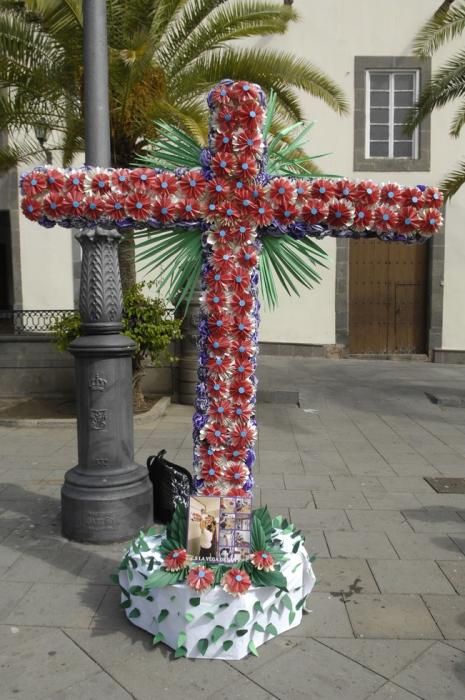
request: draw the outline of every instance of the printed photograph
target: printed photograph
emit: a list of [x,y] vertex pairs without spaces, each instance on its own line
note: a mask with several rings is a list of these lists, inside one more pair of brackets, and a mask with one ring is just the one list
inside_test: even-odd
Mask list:
[[250,530],[250,515],[243,516],[242,514],[237,514],[235,527],[239,530]]
[[220,548],[223,547],[230,547],[234,546],[235,542],[234,541],[234,531],[220,531],[219,540],[219,544]]
[[236,530],[235,533],[235,545],[240,547],[249,546],[250,544],[250,531],[240,531]]
[[234,498],[221,498],[221,511],[224,512],[234,513],[236,508],[236,499]]
[[239,561],[244,559],[248,559],[248,558],[250,554],[250,548],[248,547],[236,547],[234,553],[234,557],[235,561]]
[[234,555],[234,548],[228,547],[220,547],[220,559],[222,560],[229,561],[233,561],[235,560]]
[[218,546],[218,538],[220,515],[220,498],[214,497],[191,496],[190,501],[188,527],[188,534],[187,551],[196,559],[213,561],[219,559]]
[[220,514],[220,529],[231,530],[235,529],[236,527],[236,519],[234,515],[224,514]]
[[252,502],[251,498],[236,498],[236,513],[251,514],[252,510]]

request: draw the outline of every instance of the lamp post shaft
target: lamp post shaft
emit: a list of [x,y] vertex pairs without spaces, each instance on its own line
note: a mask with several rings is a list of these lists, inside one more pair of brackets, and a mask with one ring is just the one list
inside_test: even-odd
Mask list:
[[[104,543],[129,539],[150,522],[152,497],[151,486],[146,470],[134,462],[132,395],[132,356],[136,346],[130,338],[121,334],[122,308],[121,283],[117,251],[121,235],[116,229],[97,227],[82,231],[77,237],[82,248],[80,298],[81,336],[71,343],[70,350],[75,358],[77,409],[78,465],[67,472],[62,490],[62,531],[66,537],[78,541]],[[84,0],[84,51],[86,162],[88,166],[108,167],[111,163],[108,94],[108,55],[105,0]]]

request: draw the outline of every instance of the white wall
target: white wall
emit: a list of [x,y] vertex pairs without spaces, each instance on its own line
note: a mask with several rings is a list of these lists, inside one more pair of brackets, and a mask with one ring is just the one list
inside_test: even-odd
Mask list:
[[[402,184],[438,183],[462,156],[461,142],[450,138],[447,130],[455,107],[448,107],[432,114],[431,173],[353,173],[354,132],[353,113],[354,89],[354,55],[412,56],[411,42],[417,30],[439,5],[439,0],[329,0],[319,4],[302,0],[294,0],[294,7],[302,21],[293,25],[285,37],[275,37],[256,40],[254,45],[289,51],[311,61],[326,72],[344,91],[350,102],[350,115],[340,118],[320,100],[302,94],[302,100],[307,118],[318,122],[312,131],[307,151],[311,154],[332,151],[331,155],[319,160],[322,171],[358,178],[369,176],[381,181],[392,178]],[[303,294],[300,299],[284,299],[277,312],[263,312],[261,339],[267,341],[318,343],[335,342],[334,293],[334,265],[317,290]],[[465,321],[459,300],[465,299],[465,236],[464,231],[465,191],[461,191],[447,207],[443,348],[465,348]],[[439,51],[433,58],[433,72],[452,50]],[[327,251],[334,257],[335,249],[334,241]],[[452,47],[460,47],[460,41],[456,41]]]

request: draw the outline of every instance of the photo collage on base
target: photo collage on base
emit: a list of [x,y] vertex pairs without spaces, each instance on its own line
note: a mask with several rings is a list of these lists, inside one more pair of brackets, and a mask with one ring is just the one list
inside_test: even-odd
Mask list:
[[189,509],[187,550],[194,560],[199,562],[226,563],[236,562],[246,558],[250,555],[251,541],[251,525],[252,503],[251,497],[215,497],[191,496]]

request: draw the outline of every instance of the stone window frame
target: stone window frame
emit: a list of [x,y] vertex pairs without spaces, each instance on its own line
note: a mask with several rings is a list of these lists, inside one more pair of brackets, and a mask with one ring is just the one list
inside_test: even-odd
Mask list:
[[379,172],[392,172],[413,171],[424,172],[430,170],[431,143],[431,121],[429,116],[419,125],[418,142],[418,149],[419,157],[414,159],[404,158],[367,158],[365,154],[366,138],[366,71],[371,70],[414,70],[419,71],[419,93],[431,78],[431,58],[422,59],[415,57],[383,56],[354,56],[354,171]]

